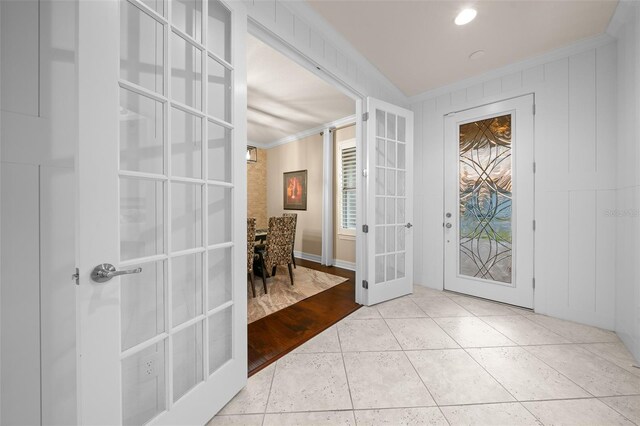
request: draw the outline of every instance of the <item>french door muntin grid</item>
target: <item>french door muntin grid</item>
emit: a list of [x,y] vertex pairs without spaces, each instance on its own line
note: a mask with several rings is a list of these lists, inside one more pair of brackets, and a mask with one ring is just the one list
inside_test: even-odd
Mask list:
[[[139,0],[120,0],[120,7],[134,6],[162,26],[163,54],[162,62],[163,94],[159,93],[123,79],[118,80],[120,89],[152,99],[162,105],[163,174],[118,169],[120,181],[131,179],[161,183],[163,219],[162,229],[164,242],[159,254],[120,261],[119,268],[126,268],[135,265],[148,266],[161,263],[163,272],[163,331],[121,352],[121,362],[157,344],[164,343],[164,375],[165,391],[164,411],[170,410],[174,402],[173,371],[173,350],[174,336],[187,328],[202,324],[199,334],[201,338],[202,376],[192,387],[207,380],[213,372],[209,372],[209,329],[211,318],[229,309],[233,315],[233,298],[209,310],[209,254],[217,250],[230,250],[233,246],[233,235],[225,242],[209,245],[209,189],[214,188],[227,188],[229,197],[227,202],[233,205],[234,185],[231,178],[232,172],[227,173],[230,182],[209,179],[209,124],[221,126],[229,143],[231,165],[234,157],[232,146],[235,139],[232,113],[233,108],[231,95],[225,99],[228,122],[208,114],[209,59],[215,61],[225,69],[228,75],[231,93],[233,89],[233,66],[228,62],[172,23],[172,0],[163,1],[166,18]],[[200,178],[172,176],[172,150],[171,129],[173,108],[200,119]],[[176,183],[199,187],[200,197],[200,229],[199,246],[172,252],[172,188]],[[200,110],[172,99],[172,37],[178,37],[200,53]],[[200,269],[200,313],[174,326],[173,318],[173,260],[190,255],[201,256]],[[200,40],[207,40],[209,0],[197,0],[200,6]],[[235,356],[231,344],[231,360]],[[233,335],[233,330],[228,330],[228,334]],[[229,221],[234,221],[232,213]],[[229,18],[233,12],[229,10]]]
[[375,283],[382,283],[405,277],[406,272],[405,268],[406,258],[405,222],[406,216],[406,119],[402,116],[376,109],[376,154],[375,167],[376,173],[375,240]]

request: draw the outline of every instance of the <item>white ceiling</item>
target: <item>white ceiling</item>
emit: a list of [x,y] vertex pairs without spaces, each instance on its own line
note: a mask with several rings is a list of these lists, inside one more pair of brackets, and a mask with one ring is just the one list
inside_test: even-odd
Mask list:
[[[480,74],[566,45],[583,38],[600,34],[605,31],[617,4],[617,0],[583,0],[579,1],[561,0],[512,0],[504,1],[486,0],[466,1],[394,0],[374,1],[352,0],[307,0],[309,4],[400,89],[409,96]],[[478,12],[476,19],[465,26],[457,26],[453,22],[458,12],[472,5]],[[484,56],[470,61],[469,54],[484,49]]]
[[337,120],[355,114],[355,102],[326,82],[256,38],[248,34],[247,43],[248,124],[248,137],[249,143],[267,144],[275,141]]

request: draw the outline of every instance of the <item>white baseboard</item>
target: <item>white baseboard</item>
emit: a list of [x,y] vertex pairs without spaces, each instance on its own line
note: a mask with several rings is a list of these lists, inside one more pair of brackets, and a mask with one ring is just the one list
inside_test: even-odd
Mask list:
[[306,253],[299,251],[294,250],[294,255],[296,258],[300,258],[306,260],[313,261],[311,262],[321,263],[321,256],[313,254]]
[[333,259],[333,266],[348,270],[355,271],[356,267],[355,263],[351,262],[349,262],[337,259]]
[[[294,257],[314,262],[321,264],[321,256],[317,255],[294,250]],[[356,267],[355,263],[343,261],[338,259],[333,259],[333,266],[348,270],[355,271]]]

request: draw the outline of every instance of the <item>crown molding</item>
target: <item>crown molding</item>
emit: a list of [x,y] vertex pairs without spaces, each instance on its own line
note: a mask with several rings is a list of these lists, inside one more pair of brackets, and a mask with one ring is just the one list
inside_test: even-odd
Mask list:
[[516,72],[584,52],[614,42],[615,38],[606,33],[596,36],[587,38],[560,48],[517,62],[489,71],[485,73],[443,86],[438,87],[408,98],[409,105],[425,101],[450,92],[454,92],[480,83],[507,75]]
[[279,139],[271,142],[266,143],[246,142],[250,145],[258,147],[262,149],[269,149],[278,146],[297,141],[322,132],[327,129],[343,127],[351,124],[355,124],[356,120],[355,114],[331,122]]

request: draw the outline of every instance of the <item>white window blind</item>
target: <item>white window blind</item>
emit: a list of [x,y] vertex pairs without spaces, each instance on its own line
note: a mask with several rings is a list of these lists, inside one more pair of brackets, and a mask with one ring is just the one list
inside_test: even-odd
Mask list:
[[340,174],[339,178],[340,186],[340,227],[343,229],[355,230],[356,226],[356,149],[354,145],[347,147],[342,147],[340,151]]

